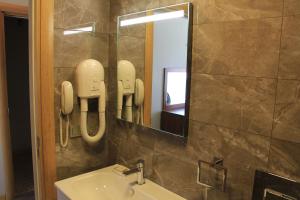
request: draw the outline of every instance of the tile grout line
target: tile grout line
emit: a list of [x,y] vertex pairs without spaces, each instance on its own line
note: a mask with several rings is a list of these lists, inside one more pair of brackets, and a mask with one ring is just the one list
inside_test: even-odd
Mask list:
[[231,131],[238,131],[241,136],[240,132],[241,133],[247,135],[252,135],[259,136],[265,138],[270,138],[270,135],[265,135],[256,133],[252,133],[246,130],[245,130],[238,128],[226,127],[228,126],[220,125],[216,124],[203,121],[192,119],[189,120],[195,123],[200,123],[210,126],[215,126],[221,128],[227,129]]
[[[209,126],[213,126],[221,128],[227,129],[231,131],[236,131],[241,132],[246,135],[253,135],[261,137],[268,139],[271,139],[271,135],[265,135],[256,133],[252,133],[246,130],[241,129],[237,128],[228,127],[223,125],[220,125],[216,124],[203,121],[192,119],[190,119],[191,122],[199,124],[200,122],[200,124],[204,124]],[[300,143],[296,142],[291,142],[293,141],[286,140],[279,138],[273,138],[273,140],[278,140],[282,142],[293,144],[300,144]]]
[[[193,25],[197,25],[198,26],[212,24],[227,23],[238,22],[251,21],[260,20],[275,19],[283,17],[281,16],[283,15],[280,15],[276,16],[263,17],[249,18],[239,19],[233,20],[235,19],[220,21],[222,20],[218,21],[211,21],[199,23],[193,23]],[[300,15],[300,14],[293,14],[296,15]]]
[[225,74],[217,74],[209,73],[197,72],[193,72],[194,74],[201,75],[217,76],[224,77],[228,77],[241,78],[256,79],[269,79],[274,80],[278,78],[275,77],[271,77],[257,76],[253,76],[241,75]]
[[273,134],[275,124],[276,116],[276,106],[278,90],[279,76],[279,72],[281,57],[281,51],[282,43],[283,31],[284,25],[283,27],[284,19],[285,1],[286,0],[283,0],[282,3],[282,14],[281,29],[280,38],[279,51],[278,60],[277,73],[277,77],[275,87],[275,96],[274,101],[273,116],[271,132],[270,138],[270,142],[268,156],[267,167],[269,170],[270,164],[271,146],[272,146]]
[[256,76],[239,75],[227,74],[221,74],[211,73],[197,72],[193,72],[194,74],[201,75],[207,75],[211,76],[228,77],[241,78],[256,79],[262,79],[279,80],[292,81],[296,81],[300,82],[300,79],[294,78],[282,78],[278,77],[278,66],[277,65],[277,70],[276,74],[277,77],[272,77]]
[[277,67],[277,71],[275,76],[278,76],[276,77],[272,77],[256,76],[239,75],[227,74],[221,74],[211,73],[197,72],[193,72],[194,74],[201,75],[207,75],[211,76],[228,77],[241,78],[256,79],[261,79],[278,80],[295,81],[296,81],[300,82],[300,79],[290,78],[279,78],[278,75],[278,65]]

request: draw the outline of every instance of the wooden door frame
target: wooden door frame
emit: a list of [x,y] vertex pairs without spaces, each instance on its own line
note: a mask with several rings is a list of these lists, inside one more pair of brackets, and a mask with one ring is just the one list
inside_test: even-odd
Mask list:
[[37,179],[39,187],[39,199],[44,200],[51,200],[56,199],[56,193],[54,183],[56,180],[56,163],[55,140],[54,107],[54,98],[53,49],[53,39],[54,31],[53,20],[54,0],[32,0],[30,7],[30,53],[30,66],[31,64],[30,79],[31,98],[31,117],[33,142],[35,147],[36,158],[35,160],[38,172],[36,179]]
[[[51,200],[56,199],[56,194],[54,184],[56,177],[55,139],[54,116],[54,106],[53,63],[53,10],[54,4],[53,0],[31,0],[29,7],[6,3],[0,3],[0,11],[8,15],[27,17],[29,18],[29,52],[30,56],[29,60],[30,92],[30,106],[31,128],[32,146],[35,189],[35,195],[37,200]],[[11,193],[9,194],[7,200],[10,200]]]
[[[145,41],[145,56],[144,77],[145,95],[144,102],[144,125],[150,127],[151,125],[152,105],[152,79],[153,59],[153,29],[154,23],[152,22],[153,23],[148,23],[144,26],[146,26]],[[146,14],[151,15],[153,15],[152,14],[151,10]]]
[[2,152],[2,160],[3,158],[2,166],[0,166],[2,175],[2,189],[4,190],[4,194],[0,194],[0,199],[9,200],[13,199],[13,178],[12,161],[11,142],[9,122],[8,98],[7,88],[6,67],[5,44],[5,40],[4,17],[4,13],[2,10],[0,13],[0,72],[0,130],[0,152]]
[[28,17],[28,6],[24,6],[13,4],[0,2],[1,27],[0,36],[1,34],[1,46],[0,44],[1,58],[0,72],[1,96],[2,96],[0,104],[1,104],[1,119],[2,124],[1,125],[1,129],[5,129],[1,136],[1,140],[5,141],[3,147],[4,160],[6,161],[3,166],[5,171],[4,186],[5,192],[5,196],[0,198],[5,198],[3,199],[9,200],[13,199],[14,190],[13,179],[13,170],[12,172],[13,165],[12,161],[11,142],[9,126],[8,102],[7,86],[6,69],[6,64],[5,59],[6,61],[5,50],[5,37],[4,20],[4,16]]
[[0,11],[8,15],[27,17],[29,17],[29,45],[30,63],[29,67],[30,85],[30,107],[31,127],[33,162],[35,185],[35,194],[37,200],[51,200],[56,199],[56,194],[54,186],[54,183],[56,179],[56,166],[55,143],[54,109],[53,58],[53,14],[54,4],[53,0],[31,0],[29,7],[5,3],[0,3]]
[[18,16],[22,16],[27,17],[28,15],[28,6],[19,5],[15,4],[0,2],[0,8],[1,12],[3,12],[8,15]]

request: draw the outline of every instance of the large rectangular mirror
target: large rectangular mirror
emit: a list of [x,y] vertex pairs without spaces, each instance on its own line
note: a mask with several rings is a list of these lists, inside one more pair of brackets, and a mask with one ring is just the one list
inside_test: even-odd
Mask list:
[[117,57],[118,61],[117,72],[118,85],[117,108],[118,106],[117,118],[174,134],[184,137],[186,137],[188,132],[189,98],[191,58],[191,19],[192,5],[188,3],[174,5],[125,15],[118,17],[117,50]]

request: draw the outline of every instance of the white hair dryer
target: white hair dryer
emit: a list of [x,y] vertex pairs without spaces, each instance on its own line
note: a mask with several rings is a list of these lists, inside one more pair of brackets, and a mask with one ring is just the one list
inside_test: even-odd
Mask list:
[[[138,79],[136,79],[136,73],[134,65],[129,61],[125,60],[120,60],[118,63],[117,73],[118,85],[117,114],[117,118],[122,119],[122,113],[126,121],[133,122],[133,111],[132,113],[133,105],[133,96],[134,98],[134,104],[138,107],[135,120],[137,124],[138,123],[143,124],[143,110],[142,108],[144,100],[144,86],[142,80]],[[125,95],[125,109],[123,112],[123,98]]]
[[133,97],[135,85],[135,80],[136,74],[134,65],[130,62],[126,60],[122,60],[118,62],[117,76],[118,82],[118,107],[117,116],[120,120],[122,118],[123,100],[123,96],[125,96],[125,109],[124,113],[126,121],[133,122],[132,111]]
[[[105,129],[105,106],[106,96],[104,78],[104,69],[101,63],[96,60],[90,59],[82,61],[77,67],[76,72],[76,79],[77,83],[78,95],[80,99],[81,115],[80,124],[81,134],[83,138],[88,144],[92,145],[97,143],[103,137]],[[92,136],[88,134],[87,127],[88,98],[98,98],[99,123],[99,127],[97,133]]]

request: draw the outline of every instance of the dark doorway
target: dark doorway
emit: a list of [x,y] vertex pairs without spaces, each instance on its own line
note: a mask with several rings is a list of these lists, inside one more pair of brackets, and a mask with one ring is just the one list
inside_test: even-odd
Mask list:
[[33,199],[34,189],[33,169],[32,158],[31,136],[30,117],[29,83],[29,57],[28,34],[28,19],[6,16],[5,19],[5,40],[6,58],[7,76],[8,98],[9,112],[10,128],[14,169],[15,199]]

